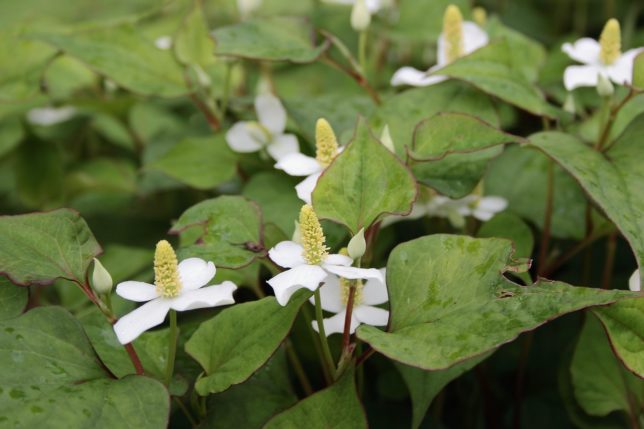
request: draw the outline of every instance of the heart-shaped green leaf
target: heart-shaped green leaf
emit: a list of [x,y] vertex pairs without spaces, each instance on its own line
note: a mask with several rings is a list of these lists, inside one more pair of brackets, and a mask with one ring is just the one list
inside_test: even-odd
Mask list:
[[185,351],[198,361],[204,369],[206,374],[196,382],[195,387],[200,396],[221,392],[236,384],[244,382],[271,357],[288,333],[301,306],[311,293],[301,292],[293,296],[286,307],[280,306],[273,296],[256,301],[236,305],[223,310],[216,316],[201,325],[186,344]]
[[417,192],[416,182],[407,167],[372,135],[365,121],[360,120],[357,125],[355,136],[352,140],[325,171],[320,178],[312,196],[313,204],[318,216],[346,225],[354,234],[362,228],[367,228],[384,213],[399,214],[409,213]]
[[333,385],[310,396],[301,401],[294,406],[271,419],[263,428],[269,429],[282,428],[299,428],[318,429],[337,428],[350,429],[367,428],[367,421],[358,396],[354,380],[354,370],[349,370],[337,381]]
[[318,58],[328,46],[328,41],[317,45],[312,38],[312,29],[306,22],[297,18],[277,17],[269,18],[265,17],[260,19],[246,21],[217,29],[212,33],[216,41],[216,48],[215,52],[217,55],[238,57],[260,60],[281,61],[289,61],[299,63],[311,62]]
[[250,264],[258,255],[257,250],[263,247],[263,239],[261,230],[262,224],[262,215],[260,209],[252,202],[242,197],[236,196],[222,196],[216,198],[203,201],[193,206],[184,212],[171,229],[171,233],[179,233],[193,226],[200,226],[202,230],[199,240],[194,244],[179,249],[179,256],[184,257],[199,257],[214,262],[218,267],[237,268]]
[[512,247],[509,241],[502,239],[476,239],[464,236],[444,235],[431,235],[398,245],[390,255],[387,270],[387,282],[391,307],[388,333],[364,324],[358,330],[358,337],[386,356],[405,364],[429,370],[447,368],[466,359],[483,354],[515,339],[520,333],[534,329],[558,316],[590,306],[607,304],[636,294],[623,291],[608,291],[570,286],[564,283],[542,280],[530,286],[520,286],[506,279],[502,273],[512,268]]
[[[540,149],[566,169],[581,185],[588,194],[617,226],[628,241],[636,257],[640,267],[644,267],[644,202],[642,195],[644,187],[644,148],[641,137],[644,133],[644,114],[640,114],[631,123],[617,140],[605,153],[601,153],[570,135],[558,132],[546,132],[533,135],[529,140],[533,145]],[[644,270],[640,270],[640,274],[644,276]]]
[[85,275],[91,260],[102,251],[86,223],[77,212],[65,208],[50,212],[0,217],[0,272],[5,273],[15,283],[23,285],[30,284],[49,284],[58,278],[63,278],[81,283],[85,282]]

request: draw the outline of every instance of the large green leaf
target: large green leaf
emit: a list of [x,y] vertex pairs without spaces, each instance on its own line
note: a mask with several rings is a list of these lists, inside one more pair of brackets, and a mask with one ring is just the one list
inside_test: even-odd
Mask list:
[[274,415],[295,404],[297,399],[292,387],[288,372],[288,367],[285,351],[281,347],[270,360],[249,379],[241,384],[233,386],[226,391],[210,397],[209,413],[206,418],[204,426],[213,429],[226,429],[230,428],[243,429],[260,429],[264,423]]
[[66,209],[59,209],[52,212],[0,217],[0,272],[5,273],[16,284],[51,284],[57,277],[83,283],[87,269],[93,258],[102,251],[86,223],[77,212]]
[[10,319],[19,316],[24,310],[28,301],[28,288],[16,286],[6,278],[0,275],[0,320]]
[[203,11],[201,2],[195,1],[192,9],[185,18],[179,31],[174,41],[174,50],[178,60],[185,64],[192,64],[202,66],[214,62],[214,57],[215,43],[209,33]]
[[264,428],[295,429],[299,428],[316,429],[339,428],[344,429],[367,428],[367,421],[358,396],[354,380],[354,371],[350,370],[331,386],[312,395],[301,401],[293,407],[277,415],[266,424]]
[[449,81],[434,85],[408,90],[384,100],[382,104],[370,119],[373,130],[381,131],[385,125],[389,126],[392,139],[398,155],[403,157],[406,153],[405,146],[411,146],[413,133],[417,124],[422,120],[442,112],[461,112],[475,116],[493,125],[498,125],[498,116],[492,102],[489,97],[459,82]]
[[464,236],[444,235],[431,235],[398,245],[390,255],[387,270],[387,280],[391,309],[388,333],[367,325],[358,328],[358,337],[386,356],[403,363],[425,369],[444,369],[464,360],[487,352],[515,339],[520,333],[534,329],[558,316],[590,306],[607,304],[636,294],[623,291],[608,291],[570,286],[564,283],[544,280],[529,286],[520,286],[506,279],[501,273],[516,269],[511,258],[513,250],[510,242],[503,239],[476,239]]
[[38,39],[55,46],[71,56],[80,60],[97,72],[104,75],[120,85],[132,91],[146,95],[150,95],[166,97],[174,97],[188,93],[181,67],[174,59],[170,51],[161,50],[155,47],[153,41],[144,39],[130,23],[117,26],[88,30],[69,34],[55,33],[38,34]]
[[289,332],[301,306],[311,293],[300,292],[292,298],[286,307],[280,306],[273,296],[256,301],[235,305],[224,310],[216,316],[201,325],[186,344],[186,351],[200,363],[206,374],[196,381],[195,388],[200,395],[222,392],[234,385],[245,381],[270,358]]
[[246,58],[260,60],[283,61],[290,61],[298,63],[313,62],[328,46],[328,41],[316,46],[312,37],[312,28],[303,20],[296,18],[277,17],[271,18],[264,18],[247,21],[217,29],[212,33],[216,42],[215,54],[219,55]]
[[421,424],[426,413],[433,400],[443,389],[448,383],[457,378],[477,365],[488,357],[492,353],[488,353],[468,360],[441,371],[427,371],[395,362],[393,362],[401,374],[409,390],[412,402],[412,428],[418,428]]
[[41,307],[32,310],[20,317],[0,323],[0,358],[4,364],[0,368],[0,425],[10,427],[45,427],[58,428],[81,427],[111,428],[116,427],[137,428],[158,428],[166,425],[169,411],[169,396],[162,384],[145,377],[131,376],[121,380],[111,379],[99,363],[79,323],[64,309],[57,307]]
[[521,70],[515,70],[516,65],[514,61],[515,54],[510,45],[505,39],[488,45],[466,56],[460,58],[435,72],[438,75],[444,75],[468,82],[485,92],[513,105],[536,115],[556,117],[556,110],[546,102],[542,93],[525,78]]
[[295,226],[294,220],[298,218],[299,212],[303,202],[296,195],[294,188],[297,183],[293,178],[275,171],[255,173],[248,181],[243,190],[243,195],[259,204],[262,210],[265,223],[273,223],[279,227],[289,238],[292,234]]
[[196,137],[184,139],[159,158],[155,159],[149,166],[149,168],[161,171],[181,182],[198,189],[211,189],[233,177],[236,169],[236,156],[228,147],[222,134],[211,137]]
[[595,314],[599,317],[605,328],[614,351],[628,369],[644,379],[644,297],[639,299],[620,301],[610,306],[602,307],[593,310]]
[[171,233],[179,233],[192,226],[202,226],[203,231],[198,242],[179,249],[181,257],[200,257],[213,262],[218,266],[229,268],[238,268],[249,264],[259,255],[254,250],[262,247],[263,243],[261,210],[253,203],[243,197],[235,196],[223,196],[203,201],[193,206],[184,212],[171,229]]
[[520,138],[506,133],[473,116],[460,113],[440,113],[419,123],[414,133],[413,147],[407,152],[413,160],[412,170],[418,181],[452,198],[460,198],[470,193],[478,183],[486,170],[490,159],[497,156],[502,152],[504,143],[521,142]]
[[617,410],[631,413],[631,400],[640,405],[644,405],[644,381],[627,371],[613,353],[610,344],[600,323],[593,315],[589,313],[583,328],[574,353],[570,369],[574,393],[577,400],[587,413],[596,416],[603,416]]
[[[644,199],[641,194],[644,187],[644,150],[641,137],[644,133],[644,113],[635,119],[605,154],[600,153],[572,136],[558,132],[549,132],[539,133],[529,138],[531,143],[543,151],[564,167],[580,184],[588,194],[617,226],[628,241],[636,257],[639,266],[644,267]],[[644,269],[639,274],[644,277]]]
[[354,234],[363,227],[368,227],[384,213],[399,214],[409,213],[416,196],[417,190],[415,181],[409,170],[384,146],[372,135],[365,121],[360,120],[357,125],[355,136],[345,149],[322,174],[312,195],[312,201],[318,216],[346,225]]
[[[502,196],[509,201],[509,209],[542,228],[547,198],[547,179],[550,160],[540,152],[530,147],[513,145],[505,149],[503,154],[491,162],[488,173],[484,179],[485,194]],[[585,233],[585,222],[579,220],[584,219],[586,207],[586,197],[576,181],[559,166],[554,165],[554,184],[553,207],[551,230],[553,237],[581,239]]]

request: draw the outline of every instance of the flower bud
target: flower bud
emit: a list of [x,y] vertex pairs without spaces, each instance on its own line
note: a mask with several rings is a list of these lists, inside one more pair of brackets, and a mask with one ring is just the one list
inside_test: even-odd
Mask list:
[[395,149],[388,125],[385,125],[382,132],[380,139],[383,145],[393,153],[395,153]]
[[472,17],[474,22],[480,26],[484,26],[486,24],[487,20],[487,14],[486,10],[482,7],[478,6],[480,7],[475,7],[472,11]]
[[629,279],[629,289],[632,291],[637,292],[641,291],[640,278],[640,273],[639,269],[635,270]]
[[356,259],[361,258],[364,254],[366,250],[366,243],[364,235],[364,228],[361,228],[351,239],[348,244],[347,249],[349,255],[352,259]]
[[633,87],[640,89],[644,89],[644,51],[635,57],[633,64],[633,68],[632,83]]
[[371,15],[368,8],[367,9],[366,0],[356,0],[353,6],[351,14],[351,25],[354,30],[358,32],[365,31],[369,27],[371,20]]
[[598,94],[602,97],[608,97],[612,96],[614,92],[614,88],[612,84],[608,78],[601,73],[598,73],[598,80],[596,89]]
[[576,112],[576,107],[574,97],[571,93],[568,93],[564,102],[563,106],[563,110],[569,113],[574,115]]
[[111,276],[98,259],[94,258],[94,267],[92,275],[92,286],[95,291],[100,294],[108,294],[111,292],[113,285],[113,281]]
[[621,31],[619,22],[615,19],[611,19],[607,21],[601,34],[599,42],[600,46],[600,60],[607,65],[613,64],[621,55]]

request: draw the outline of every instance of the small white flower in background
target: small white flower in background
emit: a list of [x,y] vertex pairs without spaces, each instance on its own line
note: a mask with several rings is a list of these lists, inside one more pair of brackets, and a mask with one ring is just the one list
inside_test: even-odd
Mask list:
[[352,259],[348,256],[337,254],[329,254],[328,249],[325,245],[325,237],[318,219],[310,205],[305,205],[301,208],[299,223],[301,244],[291,241],[282,241],[268,251],[270,259],[287,270],[271,278],[268,283],[273,289],[277,300],[280,305],[285,306],[291,297],[298,289],[306,288],[314,292],[330,273],[349,279],[376,279],[384,283],[384,279],[380,270],[351,267]]
[[308,176],[295,187],[298,197],[309,205],[311,202],[311,195],[317,183],[317,181],[324,170],[342,150],[338,148],[337,139],[329,123],[325,119],[319,118],[316,124],[316,158],[310,157],[300,153],[292,153],[285,156],[276,163],[275,168],[283,170],[288,174],[292,176]]
[[[374,306],[388,302],[388,295],[385,282],[378,279],[369,279],[363,284],[359,279],[356,285],[350,328],[350,334],[354,333],[357,327],[363,324],[374,326],[386,326],[389,318],[389,311]],[[343,333],[345,321],[347,304],[349,295],[350,281],[335,275],[328,275],[320,289],[321,309],[337,314],[331,317],[323,319],[324,330],[327,336],[336,333]],[[317,321],[313,321],[312,326],[314,330],[318,331]],[[385,268],[379,269],[384,279],[385,275]],[[314,303],[313,297],[309,300]]]
[[77,111],[73,106],[64,106],[56,108],[53,107],[37,108],[32,109],[27,112],[27,118],[28,122],[34,125],[49,126],[64,122],[70,119],[76,115]]
[[568,66],[564,73],[564,86],[570,91],[578,87],[597,87],[599,75],[617,84],[630,84],[632,79],[633,62],[637,54],[644,51],[644,47],[629,50],[623,53],[621,51],[621,37],[619,21],[611,18],[605,25],[600,37],[599,42],[591,38],[582,38],[573,43],[566,43],[562,45],[562,49],[570,58],[583,64],[579,65]]
[[351,13],[350,21],[352,27],[355,31],[360,32],[367,30],[370,24],[371,20],[371,13],[369,10],[365,0],[356,0],[353,6]]
[[125,344],[130,343],[145,331],[162,323],[170,310],[182,311],[226,305],[234,303],[233,293],[237,287],[233,282],[226,281],[218,285],[204,286],[215,276],[216,268],[214,264],[198,258],[189,258],[178,263],[172,246],[166,241],[162,240],[157,245],[154,259],[155,285],[137,281],[127,281],[118,284],[116,290],[118,295],[128,300],[146,303],[119,319],[114,326],[114,330],[120,343]]
[[171,36],[165,35],[157,38],[154,42],[155,45],[158,49],[163,50],[169,50],[172,46],[173,41],[172,40]]
[[[391,1],[385,0],[359,0],[364,2],[368,11],[372,14],[374,14],[383,9],[391,6]],[[355,6],[358,0],[321,0],[325,3],[334,4],[351,5]]]
[[446,8],[443,20],[443,31],[439,36],[438,41],[437,64],[425,71],[418,70],[412,67],[402,67],[395,72],[391,80],[391,86],[409,85],[414,86],[427,86],[447,80],[447,76],[429,75],[455,60],[476,50],[488,44],[489,39],[486,32],[473,22],[463,20],[461,13],[457,6],[451,5]]
[[292,134],[284,134],[287,121],[287,114],[280,100],[272,94],[259,94],[255,99],[255,109],[259,121],[244,121],[235,123],[226,134],[226,140],[230,148],[234,151],[242,153],[258,152],[264,147],[272,158],[278,160],[291,153],[297,153],[299,149],[297,138]]
[[240,15],[243,19],[247,18],[256,10],[262,5],[262,0],[237,0],[237,4]]
[[637,292],[641,292],[640,275],[639,269],[634,271],[634,273],[630,276],[629,281],[629,289],[632,291]]

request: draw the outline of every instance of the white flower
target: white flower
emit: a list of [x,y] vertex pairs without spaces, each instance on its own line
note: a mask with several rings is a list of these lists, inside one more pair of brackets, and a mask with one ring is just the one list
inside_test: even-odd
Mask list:
[[237,288],[234,283],[227,281],[220,284],[203,287],[215,276],[216,268],[212,262],[207,262],[199,258],[188,258],[177,264],[176,257],[168,241],[163,240],[157,244],[157,250],[155,254],[155,285],[137,281],[126,281],[117,285],[116,292],[121,297],[133,301],[146,303],[119,319],[114,326],[114,330],[120,343],[125,344],[130,343],[145,331],[162,323],[170,310],[182,311],[226,305],[234,303],[233,293]]
[[564,73],[564,84],[567,90],[572,90],[578,87],[593,87],[597,86],[599,74],[619,85],[631,84],[634,58],[640,53],[644,51],[642,47],[634,49],[621,53],[621,39],[619,23],[613,18],[606,23],[599,42],[590,38],[582,38],[573,43],[566,43],[562,45],[562,49],[570,58],[584,65],[575,65],[567,67]]
[[158,49],[163,50],[169,50],[172,46],[173,41],[172,40],[171,36],[165,35],[157,38],[154,42],[155,45]]
[[67,121],[77,114],[77,110],[72,106],[64,106],[56,108],[53,107],[37,108],[32,109],[27,112],[27,118],[28,122],[34,125],[47,126],[53,125]]
[[[363,284],[359,283],[355,293],[350,328],[350,334],[354,333],[357,327],[362,324],[374,326],[386,326],[389,318],[389,311],[374,306],[388,302],[388,295],[385,282],[378,279],[370,279]],[[343,333],[346,314],[346,307],[349,293],[347,281],[335,275],[330,275],[325,278],[324,283],[320,288],[321,307],[326,311],[337,314],[323,320],[324,329],[327,336],[336,333]],[[314,330],[318,331],[317,321],[313,321],[312,326]],[[379,269],[384,279],[385,273],[385,268]],[[314,303],[313,297],[309,300]]]
[[311,195],[315,187],[320,176],[325,169],[342,150],[338,146],[336,137],[329,123],[325,119],[321,118],[316,122],[316,158],[310,157],[300,153],[292,153],[283,157],[275,164],[275,168],[280,169],[292,176],[308,176],[295,187],[298,197],[308,204],[311,204]]
[[265,148],[272,157],[277,161],[287,154],[299,152],[299,146],[296,136],[291,134],[284,134],[287,120],[287,114],[279,99],[271,94],[259,94],[255,100],[255,108],[259,122],[253,121],[246,121],[238,122],[231,127],[226,134],[226,140],[230,148],[236,152],[245,153],[255,152]]
[[[384,0],[366,0],[365,2],[368,10],[372,15],[378,12],[378,11],[387,7],[390,5],[390,1]],[[356,0],[323,0],[324,3],[335,4],[350,5],[354,5],[356,2]]]
[[351,267],[353,261],[350,257],[338,254],[328,254],[328,249],[325,245],[325,238],[316,215],[310,205],[304,205],[300,212],[300,234],[302,245],[292,241],[282,241],[268,251],[270,259],[278,265],[288,269],[272,278],[267,282],[273,289],[278,303],[284,306],[298,289],[306,288],[314,292],[330,273],[349,279],[377,279],[384,282],[381,272],[376,269],[367,269]]
[[637,292],[641,291],[640,276],[640,274],[639,269],[634,271],[634,273],[630,276],[629,281],[629,289],[632,291]]
[[242,18],[246,18],[253,12],[259,8],[262,4],[262,0],[237,0],[237,4],[239,12]]
[[450,63],[459,57],[466,55],[488,44],[489,39],[486,32],[473,22],[463,21],[458,8],[452,5],[447,8],[445,13],[443,31],[439,36],[437,50],[437,64],[425,71],[418,70],[412,67],[402,67],[395,72],[391,79],[391,86],[409,85],[414,86],[427,86],[447,80],[448,76],[434,75],[430,74]]

